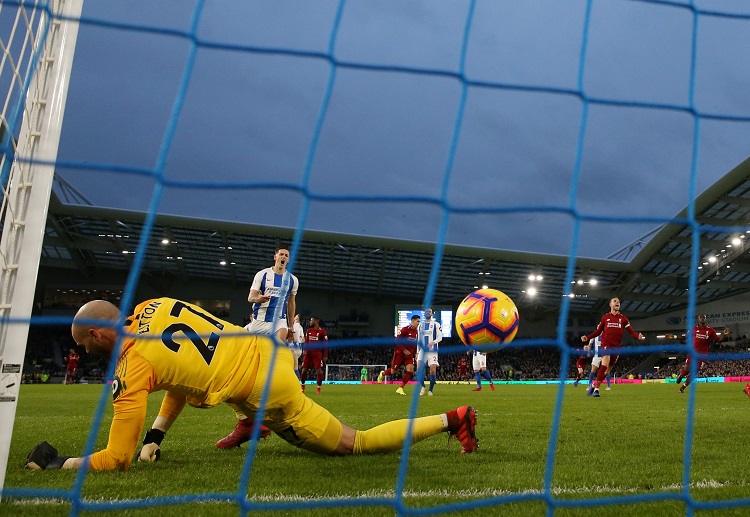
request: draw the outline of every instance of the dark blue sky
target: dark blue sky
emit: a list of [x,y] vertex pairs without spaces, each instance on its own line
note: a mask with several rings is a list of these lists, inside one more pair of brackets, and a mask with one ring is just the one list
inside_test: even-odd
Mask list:
[[[690,8],[628,0],[593,0],[587,33],[584,25],[587,2],[480,0],[475,3],[463,72],[469,86],[449,181],[444,180],[464,84],[452,75],[382,71],[339,65],[306,187],[315,196],[397,196],[403,200],[355,202],[312,200],[305,221],[306,227],[318,230],[433,241],[437,238],[443,209],[436,203],[406,202],[407,198],[442,198],[457,209],[525,208],[518,213],[452,214],[446,240],[454,244],[568,255],[573,228],[571,215],[526,207],[575,207],[580,213],[608,217],[670,219],[688,204],[695,118],[686,108],[708,115],[739,117],[739,121],[700,119],[696,193],[702,192],[750,154],[750,18],[701,15],[697,18],[695,82],[691,93],[691,54],[694,16]],[[331,61],[314,56],[283,55],[201,46],[170,145],[164,175],[169,181],[224,182],[226,189],[166,187],[158,210],[163,213],[293,227],[298,224],[303,195],[292,189],[255,188],[268,182],[303,187],[306,161],[331,72]],[[177,35],[82,24],[80,31],[60,149],[60,160],[155,169],[192,43]],[[373,1],[345,2],[332,53],[338,62],[459,73],[462,39],[470,4],[469,0]],[[201,42],[242,47],[275,48],[312,53],[327,53],[339,2],[212,0],[204,6],[196,33]],[[145,211],[152,197],[154,178],[97,171],[59,170],[95,204]],[[196,2],[85,2],[83,16],[88,19],[188,31]],[[658,221],[582,222],[578,255],[603,258],[658,225]],[[749,14],[750,7],[738,1],[694,3],[699,8]],[[584,104],[577,90],[589,97],[577,185],[573,183]],[[662,109],[635,105],[680,107],[685,109]]]

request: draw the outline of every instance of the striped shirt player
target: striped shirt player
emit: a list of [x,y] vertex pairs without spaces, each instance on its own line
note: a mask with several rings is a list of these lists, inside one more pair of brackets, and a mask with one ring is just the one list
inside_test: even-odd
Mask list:
[[488,380],[491,390],[494,391],[495,389],[493,381],[490,372],[487,368],[487,355],[485,352],[478,350],[472,350],[473,362],[473,368],[475,376],[476,385],[478,386],[471,391],[482,391],[482,383],[481,378],[483,377]]
[[[293,445],[316,453],[333,455],[374,454],[401,450],[409,429],[413,443],[445,431],[461,440],[462,452],[473,452],[478,447],[475,433],[476,411],[468,405],[439,415],[389,422],[366,431],[358,431],[343,424],[327,410],[307,397],[299,390],[292,368],[293,355],[287,347],[280,347],[268,336],[248,334],[243,328],[217,318],[195,305],[169,298],[146,300],[136,307],[132,316],[125,320],[126,332],[117,358],[112,355],[121,337],[114,324],[122,318],[117,307],[105,300],[95,300],[84,305],[75,316],[71,330],[74,340],[89,353],[117,363],[112,385],[114,413],[106,448],[86,457],[61,456],[49,442],[40,442],[27,456],[26,467],[30,469],[77,469],[87,462],[92,470],[124,470],[129,468],[135,456],[141,461],[157,461],[160,456],[163,439],[186,405],[202,408],[210,408],[231,400],[248,414],[255,415],[260,408],[261,400],[265,400],[264,422],[283,439]],[[148,394],[162,390],[166,391],[158,414],[137,457],[136,451],[147,414]]]
[[434,386],[436,383],[436,369],[439,365],[438,360],[438,354],[439,344],[442,339],[442,330],[439,322],[433,319],[433,308],[427,308],[424,312],[424,316],[419,325],[418,342],[417,362],[424,364],[420,380],[421,384],[421,388],[420,395],[424,395],[425,391],[424,378],[426,374],[425,370],[429,367],[430,375],[430,384],[428,395],[432,397]]
[[[258,272],[254,277],[248,297],[248,301],[252,304],[251,321],[246,328],[251,333],[258,334],[275,335],[280,342],[293,342],[293,326],[290,320],[296,313],[296,295],[298,288],[298,279],[285,269],[290,258],[288,246],[278,245],[274,253],[274,265]],[[226,449],[236,447],[249,440],[252,431],[253,421],[245,416],[239,408],[231,404],[238,420],[232,432],[216,443],[217,448]],[[270,430],[263,429],[264,436],[270,435]]]
[[293,326],[288,319],[293,317],[296,306],[296,296],[298,289],[298,280],[294,275],[285,270],[280,273],[275,266],[261,270],[255,275],[248,300],[252,303],[252,312],[253,318],[249,328],[252,333],[269,334],[277,333],[282,341],[289,340],[288,333],[293,333]]

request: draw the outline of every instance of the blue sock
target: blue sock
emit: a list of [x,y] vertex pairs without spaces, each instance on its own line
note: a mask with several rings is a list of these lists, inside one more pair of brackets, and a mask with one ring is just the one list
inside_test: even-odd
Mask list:
[[436,374],[431,374],[430,377],[430,384],[429,391],[432,392],[435,384],[436,384]]
[[488,371],[487,369],[482,372],[482,376],[486,378],[490,383],[492,383],[492,379],[489,369]]
[[595,372],[592,370],[589,375],[589,383],[590,385],[593,381],[595,376]]
[[480,372],[476,371],[475,374],[476,383],[478,388],[481,388],[481,376]]
[[610,387],[610,376],[609,372],[606,376],[606,379],[607,387]]
[[301,380],[300,372],[301,371],[297,369],[296,371],[295,369],[295,373],[298,378],[298,380]]

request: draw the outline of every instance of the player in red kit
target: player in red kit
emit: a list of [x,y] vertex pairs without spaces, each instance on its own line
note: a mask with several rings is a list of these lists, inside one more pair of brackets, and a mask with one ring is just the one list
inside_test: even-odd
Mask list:
[[582,355],[577,358],[576,365],[576,378],[573,384],[576,388],[586,368],[587,360],[587,355]]
[[316,369],[317,385],[316,393],[320,395],[323,377],[323,366],[327,359],[328,351],[327,347],[328,337],[326,331],[320,325],[320,320],[317,316],[313,316],[310,321],[312,325],[307,330],[305,336],[305,347],[300,377],[303,392],[305,389],[305,384],[307,377],[307,372],[312,368]]
[[66,369],[65,384],[74,384],[78,364],[80,360],[80,356],[75,350],[71,348],[68,355],[64,359],[66,363]]
[[420,315],[412,315],[410,324],[401,329],[398,338],[409,341],[405,344],[401,343],[397,345],[393,355],[391,366],[390,368],[381,372],[381,376],[392,376],[399,366],[403,364],[406,371],[403,376],[400,387],[395,392],[400,395],[406,395],[403,389],[412,377],[414,370],[414,365],[417,348],[417,337],[420,320]]
[[[723,338],[717,334],[714,328],[707,325],[707,319],[706,315],[702,314],[698,316],[698,323],[693,329],[693,344],[695,351],[704,354],[708,354],[710,346],[714,341],[719,342]],[[684,377],[685,381],[679,389],[682,394],[691,381],[690,372],[691,356],[688,356],[676,382],[680,383]],[[706,361],[701,359],[698,363],[696,371],[698,372]],[[730,330],[726,328],[723,333],[725,337],[730,334]]]
[[458,362],[457,366],[459,374],[458,379],[460,382],[463,378],[470,383],[471,380],[468,374],[468,363],[466,359],[462,357]]
[[[627,317],[620,313],[620,302],[619,298],[615,297],[610,300],[609,304],[611,311],[601,317],[600,323],[592,334],[582,336],[581,340],[585,343],[601,334],[602,363],[597,372],[597,377],[589,387],[587,394],[595,397],[599,397],[599,386],[609,372],[615,365],[619,356],[611,353],[610,349],[622,347],[622,336],[626,330],[636,339],[644,339],[643,334],[636,332],[632,327]],[[585,349],[590,348],[586,345]]]

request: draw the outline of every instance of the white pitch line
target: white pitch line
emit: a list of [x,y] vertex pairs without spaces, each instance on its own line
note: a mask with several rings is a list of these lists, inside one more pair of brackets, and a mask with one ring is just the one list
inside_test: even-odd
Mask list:
[[[413,490],[407,490],[403,491],[403,497],[419,499],[428,498],[460,498],[471,499],[533,494],[543,494],[541,490],[532,489],[515,491],[503,489],[453,490],[442,489],[425,491]],[[394,498],[396,493],[392,490],[372,490],[356,495],[331,493],[313,497],[291,494],[269,494],[250,497],[250,501],[261,502],[298,502],[341,500],[357,500],[374,498],[383,499]],[[633,494],[642,492],[641,488],[601,485],[581,487],[557,487],[551,489],[552,495],[588,494],[597,495],[608,495]],[[59,505],[68,504],[68,501],[57,498],[30,498],[10,501],[12,505],[30,506],[46,504]],[[747,487],[748,483],[721,482],[714,480],[704,480],[692,483],[689,488],[702,488]],[[682,485],[678,483],[660,487],[656,490],[649,490],[650,495],[656,492],[674,492],[682,489]],[[97,502],[110,502],[137,501],[130,499],[111,499],[97,498]],[[226,501],[205,501],[200,504],[219,502]]]

